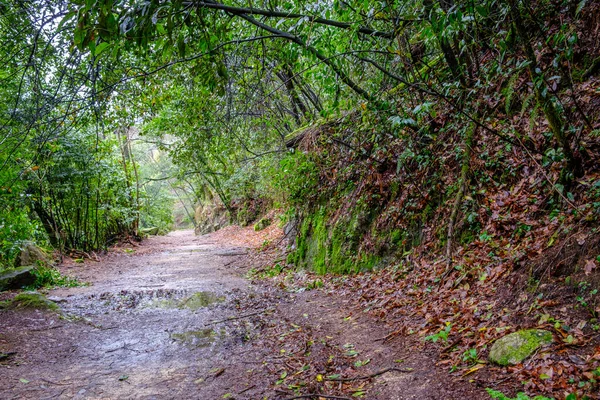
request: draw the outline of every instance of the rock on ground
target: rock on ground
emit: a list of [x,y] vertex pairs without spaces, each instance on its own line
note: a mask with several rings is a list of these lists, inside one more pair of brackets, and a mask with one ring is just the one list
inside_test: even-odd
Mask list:
[[551,344],[553,340],[552,334],[548,331],[536,329],[528,329],[515,332],[498,339],[492,346],[489,356],[489,360],[494,363],[502,366],[519,364],[541,347]]
[[48,265],[51,261],[50,257],[46,253],[46,252],[32,242],[24,242],[21,246],[21,252],[17,257],[15,261],[15,267],[30,266],[36,266],[40,262]]
[[30,265],[0,272],[0,291],[4,290],[17,289],[30,285],[34,283],[36,278],[33,273],[34,266]]
[[59,307],[52,301],[47,299],[43,294],[36,292],[25,292],[19,294],[13,298],[12,302],[10,303],[9,308],[23,308],[41,310],[49,310],[58,311]]

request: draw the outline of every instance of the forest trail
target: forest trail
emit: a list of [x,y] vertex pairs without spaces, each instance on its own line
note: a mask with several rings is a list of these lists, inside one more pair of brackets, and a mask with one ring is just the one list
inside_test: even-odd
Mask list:
[[289,332],[300,332],[321,343],[321,347],[316,346],[305,361],[316,368],[336,351],[351,348],[370,364],[359,371],[369,374],[391,366],[401,358],[407,373],[390,372],[365,382],[355,382],[367,399],[447,399],[486,398],[484,394],[463,382],[452,382],[449,375],[435,366],[435,355],[416,351],[416,343],[401,339],[388,344],[374,339],[384,337],[388,332],[363,316],[349,310],[346,302],[317,291],[289,293],[273,288],[251,284],[235,266],[244,263],[250,250],[214,241],[210,235],[198,237],[191,231],[178,231],[163,237],[151,237],[139,247],[111,254],[99,262],[88,261],[69,267],[71,273],[88,282],[89,286],[51,290],[47,296],[61,306],[61,314],[31,310],[0,311],[0,352],[17,352],[11,359],[0,364],[0,399],[46,399],[59,398],[92,399],[221,399],[283,399],[293,397],[293,393],[275,389],[273,385],[281,377],[282,347],[296,345],[281,339]]

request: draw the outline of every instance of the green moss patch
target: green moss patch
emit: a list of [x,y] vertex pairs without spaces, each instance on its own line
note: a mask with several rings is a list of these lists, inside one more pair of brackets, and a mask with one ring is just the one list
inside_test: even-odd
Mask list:
[[290,254],[287,261],[302,267],[306,267],[320,274],[330,273],[339,274],[355,273],[362,271],[371,270],[379,264],[382,258],[377,255],[362,252],[359,245],[362,239],[368,232],[376,212],[366,202],[350,210],[352,212],[337,218],[327,212],[327,207],[323,206],[303,218],[297,238],[297,250]]
[[15,309],[33,309],[46,310],[57,311],[60,309],[57,304],[49,300],[43,295],[37,292],[25,292],[19,294],[13,298],[6,308]]
[[254,229],[255,231],[259,231],[264,230],[264,229],[272,224],[272,220],[269,218],[262,218],[254,225]]
[[512,333],[497,340],[492,347],[489,356],[489,360],[493,363],[503,366],[519,364],[541,347],[549,345],[553,342],[553,335],[548,331],[536,329],[530,329],[528,330],[523,330]]

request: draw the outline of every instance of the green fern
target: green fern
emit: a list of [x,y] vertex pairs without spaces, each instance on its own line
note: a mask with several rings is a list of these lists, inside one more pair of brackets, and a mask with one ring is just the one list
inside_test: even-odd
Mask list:
[[536,121],[538,117],[539,105],[536,103],[531,112],[529,120],[529,128],[532,132],[534,130]]
[[520,116],[523,117],[523,116],[528,109],[530,105],[532,100],[534,99],[534,95],[532,94],[531,94],[525,98],[522,105],[520,113]]

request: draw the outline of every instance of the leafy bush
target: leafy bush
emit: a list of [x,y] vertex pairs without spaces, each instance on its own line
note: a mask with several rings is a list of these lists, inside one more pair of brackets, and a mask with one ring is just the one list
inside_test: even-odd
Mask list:
[[45,242],[45,236],[35,220],[30,219],[27,206],[22,205],[22,207],[10,206],[0,208],[0,269],[13,266],[16,256],[20,253],[20,244],[24,241],[34,239],[37,241]]
[[173,207],[174,201],[165,188],[156,182],[152,182],[146,186],[144,191],[140,195],[140,228],[146,228],[157,227],[160,234],[164,234],[168,232],[172,229],[174,224],[173,211]]
[[312,160],[310,155],[302,152],[296,151],[285,156],[279,163],[279,168],[273,175],[273,186],[278,189],[288,203],[293,206],[306,204],[308,199],[314,195],[319,181],[319,171],[317,166]]
[[116,140],[109,138],[97,143],[89,127],[83,127],[77,130],[64,135],[50,143],[46,143],[38,160],[39,165],[26,175],[26,183],[27,201],[44,228],[52,245],[56,247],[79,249],[86,251],[105,247],[121,235],[130,231],[136,218],[134,210],[134,190],[123,168]]
[[[17,256],[21,250],[21,244],[25,241],[33,241],[43,245],[47,243],[47,237],[41,225],[38,220],[31,217],[34,215],[30,207],[30,196],[26,193],[27,185],[27,180],[17,180],[19,171],[8,168],[0,172],[0,181],[4,182],[9,181],[13,182],[11,186],[0,186],[0,269],[5,268],[12,267]],[[32,172],[28,170],[24,176],[28,175]],[[2,159],[0,156],[0,163]]]
[[82,285],[77,279],[63,275],[56,269],[45,265],[40,265],[32,271],[36,278],[35,282],[26,289],[33,290],[44,287],[76,287]]

